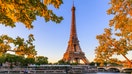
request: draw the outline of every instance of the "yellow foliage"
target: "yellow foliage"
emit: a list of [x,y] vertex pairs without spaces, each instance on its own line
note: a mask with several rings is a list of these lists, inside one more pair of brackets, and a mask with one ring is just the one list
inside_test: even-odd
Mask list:
[[132,25],[132,18],[129,18],[128,23],[128,25]]
[[18,51],[19,52],[15,52],[15,54],[20,55],[24,55],[24,52]]
[[132,36],[130,36],[130,40],[132,40]]
[[132,32],[132,25],[127,25],[126,28],[127,31]]
[[31,54],[26,57],[28,58],[34,58],[34,55]]
[[132,15],[132,9],[130,9],[128,13],[130,14],[131,17]]
[[51,10],[49,8],[48,10],[48,5],[50,5],[50,4],[54,6],[56,8],[60,8],[58,7],[62,4],[62,0],[44,0],[44,3],[41,2],[41,0],[17,0],[19,1],[15,0],[17,1],[11,0],[0,0],[0,8],[1,6],[0,14],[2,14],[0,23],[1,23],[6,26],[15,27],[15,23],[18,22],[20,22],[24,24],[28,29],[33,28],[32,22],[35,20],[36,20],[36,16],[39,16],[44,18],[46,22],[50,21],[50,20],[57,23],[60,23],[63,18],[58,16],[52,12],[48,12]]
[[0,52],[0,56],[4,55],[2,54],[4,53]]

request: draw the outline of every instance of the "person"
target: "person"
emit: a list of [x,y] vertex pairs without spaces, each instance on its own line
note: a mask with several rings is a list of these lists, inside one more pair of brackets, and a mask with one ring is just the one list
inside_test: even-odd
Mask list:
[[25,69],[24,74],[28,74],[28,70],[26,70]]

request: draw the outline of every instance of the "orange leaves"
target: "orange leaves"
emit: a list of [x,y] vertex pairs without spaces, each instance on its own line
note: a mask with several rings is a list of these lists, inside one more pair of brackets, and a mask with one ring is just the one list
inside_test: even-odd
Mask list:
[[4,7],[6,7],[12,11],[13,9],[14,11],[14,4],[6,4],[6,6]]
[[132,18],[129,18],[128,21],[128,25],[132,25]]
[[34,58],[34,56],[35,55],[31,54],[26,57],[28,58]]
[[54,5],[55,8],[59,8],[59,6],[63,3],[62,0],[44,0],[44,4],[47,5],[51,4]]
[[[95,51],[96,55],[95,59],[100,62],[101,59],[101,61],[112,60],[109,58],[112,58],[112,55],[121,55],[128,61],[130,60],[124,55],[128,54],[128,52],[132,50],[132,0],[110,0],[111,7],[107,10],[107,14],[111,14],[114,15],[113,20],[112,18],[109,22],[109,25],[111,29],[104,29],[104,33],[100,35],[97,35],[96,38],[99,42],[99,47],[98,45]],[[113,29],[114,31],[111,30]]]
[[50,3],[51,3],[52,0],[44,0],[44,4],[47,5]]
[[131,17],[132,15],[132,8],[130,8],[128,12],[128,15],[129,13]]
[[111,31],[111,28],[107,29],[105,27],[104,31],[109,38],[112,34]]
[[33,44],[34,38],[32,34],[30,34],[28,38],[29,39],[25,41],[23,38],[18,37],[14,39],[6,35],[4,35],[0,36],[0,50],[1,54],[5,53],[9,50],[15,51],[14,52],[18,55],[23,55],[21,56],[26,55],[31,55],[35,56],[37,53],[35,49],[35,46]]
[[125,28],[126,28],[127,31],[132,32],[132,19],[131,17],[128,21],[128,23]]
[[129,38],[130,38],[131,41],[132,39],[132,35],[131,34]]
[[[96,55],[95,59],[98,63],[100,60],[100,62],[105,61],[105,60],[110,58],[111,57],[113,52],[114,52],[111,47],[112,42],[113,44],[111,37],[111,29],[109,28],[110,29],[105,28],[104,31],[106,33],[100,34],[102,35],[97,35],[96,37],[99,41],[99,45],[96,49],[95,51]],[[102,60],[103,61],[101,61],[101,60]]]
[[1,6],[0,11],[1,17],[0,21],[1,19],[0,23],[1,23],[6,26],[15,27],[15,23],[18,22],[19,22],[23,23],[26,27],[26,28],[30,29],[33,28],[32,22],[35,20],[36,20],[36,16],[39,16],[44,18],[46,22],[50,21],[50,20],[57,23],[60,23],[63,18],[60,15],[60,17],[53,13],[54,12],[50,12],[48,11],[52,11],[48,9],[48,5],[50,4],[54,6],[56,8],[60,8],[58,7],[62,4],[62,0],[44,0],[44,3],[41,2],[41,0],[0,0],[0,8]]
[[127,31],[132,32],[132,25],[126,25],[126,29]]
[[24,52],[15,52],[15,54],[20,55],[24,55]]
[[[111,21],[110,19],[109,25],[110,27],[114,27],[115,31],[116,33],[116,31],[122,33],[122,34],[120,35],[125,36],[130,33],[132,32],[132,25],[131,27],[132,23],[131,17],[132,13],[132,5],[131,7],[132,2],[128,0],[120,1],[122,0],[111,0],[110,5],[111,3],[111,8],[108,9],[109,13],[109,14],[114,14],[112,12],[113,12],[117,13],[113,15],[115,15],[113,19]],[[110,12],[111,10],[111,13]]]
[[109,23],[109,25],[110,27],[114,25],[114,20],[110,20]]
[[108,14],[114,14],[111,12],[117,13],[113,15],[115,15],[116,16],[112,19],[114,20],[111,20],[109,25],[112,26],[116,27],[114,28],[116,29],[120,29],[124,27],[125,26],[121,26],[126,24],[129,13],[131,13],[132,10],[130,5],[129,1],[124,0],[126,1],[116,0],[111,0],[110,5],[111,3],[111,8],[109,8],[107,12],[110,12]]

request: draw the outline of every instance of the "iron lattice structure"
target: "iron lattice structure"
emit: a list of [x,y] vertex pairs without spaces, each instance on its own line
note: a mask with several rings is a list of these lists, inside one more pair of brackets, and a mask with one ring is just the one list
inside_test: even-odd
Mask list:
[[72,63],[76,63],[80,64],[80,60],[81,60],[85,63],[83,64],[89,64],[89,62],[85,56],[84,51],[83,53],[80,47],[79,41],[77,36],[76,27],[75,13],[75,8],[73,4],[71,11],[72,11],[72,15],[71,24],[70,36],[67,49],[65,53],[64,52],[63,61]]

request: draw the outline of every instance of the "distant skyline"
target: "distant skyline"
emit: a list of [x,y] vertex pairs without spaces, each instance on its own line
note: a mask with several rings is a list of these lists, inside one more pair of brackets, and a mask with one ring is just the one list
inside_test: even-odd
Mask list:
[[[18,36],[22,37],[26,39],[28,39],[27,38],[29,34],[33,34],[35,38],[34,44],[37,51],[38,55],[40,55],[48,57],[49,62],[50,62],[54,63],[63,58],[63,54],[64,54],[67,48],[68,43],[70,35],[71,16],[71,10],[73,3],[73,1],[71,0],[63,0],[63,4],[61,5],[59,9],[52,8],[52,5],[51,8],[58,16],[63,16],[64,19],[61,23],[57,24],[51,21],[46,23],[43,18],[39,17],[37,17],[37,20],[33,22],[34,28],[30,30],[29,30],[21,23],[15,23],[18,25],[14,28],[6,27],[2,25],[0,25],[0,35],[5,34],[15,38]],[[110,6],[108,5],[109,0],[87,0],[74,0],[74,5],[76,8],[76,25],[78,38],[80,42],[80,46],[85,55],[90,62],[93,61],[93,60],[95,56],[95,49],[97,45],[98,47],[98,42],[96,39],[96,35],[102,34],[104,29],[108,27],[109,21],[109,20],[113,17],[109,15],[108,16],[106,12]]]

